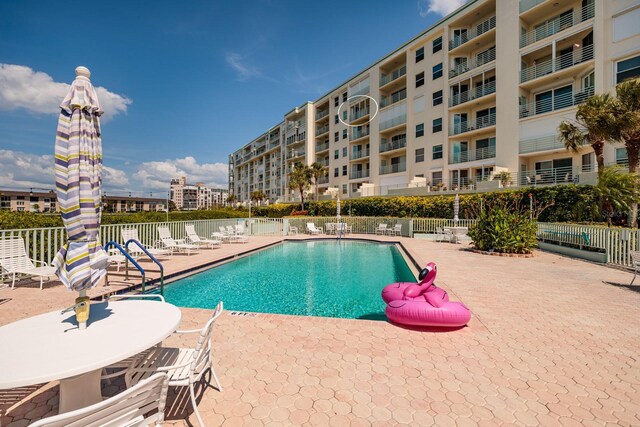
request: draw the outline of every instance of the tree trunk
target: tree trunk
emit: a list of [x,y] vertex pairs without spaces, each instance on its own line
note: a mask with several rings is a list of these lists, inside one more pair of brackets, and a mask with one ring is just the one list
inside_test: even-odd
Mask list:
[[604,141],[600,140],[595,142],[591,144],[592,149],[593,148],[596,159],[597,165],[597,170],[599,176],[603,170],[605,166],[604,155]]
[[[638,172],[638,168],[640,145],[640,140],[631,140],[626,142],[626,146],[628,157],[628,164],[629,172],[634,174]],[[628,215],[628,226],[632,228],[637,228],[638,203],[634,200],[630,207],[630,211]],[[637,197],[637,192],[638,190],[636,186],[634,189],[634,199],[638,198]]]
[[299,192],[300,190],[301,202],[301,210],[304,211],[304,188],[302,187],[300,187]]
[[315,178],[314,176],[315,184],[315,201],[318,202],[319,192],[318,186],[318,182],[319,178],[316,176]]

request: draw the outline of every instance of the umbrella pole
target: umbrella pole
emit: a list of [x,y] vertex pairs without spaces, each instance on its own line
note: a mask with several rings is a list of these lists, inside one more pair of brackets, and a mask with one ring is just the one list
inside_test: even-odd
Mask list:
[[87,291],[83,289],[84,290],[79,291],[79,295],[75,302],[75,308],[76,318],[80,330],[86,329],[88,318],[89,318],[90,304],[89,298],[86,294]]

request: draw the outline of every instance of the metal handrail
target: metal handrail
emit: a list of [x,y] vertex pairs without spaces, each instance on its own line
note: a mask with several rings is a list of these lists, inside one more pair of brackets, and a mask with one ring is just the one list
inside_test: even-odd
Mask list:
[[328,124],[321,127],[316,130],[316,136],[318,136],[329,131],[329,126]]
[[403,100],[406,99],[407,92],[405,88],[396,93],[388,96],[382,96],[381,98],[380,107],[383,108]]
[[352,131],[349,136],[349,140],[352,141],[362,138],[369,135],[370,133],[370,128],[371,127],[367,126],[366,127],[362,127],[352,128]]
[[397,173],[406,171],[406,161],[401,163],[386,165],[381,165],[380,168],[380,173],[381,175],[393,173]]
[[381,87],[405,75],[406,75],[406,65],[405,65],[396,70],[389,74],[385,74],[381,75],[380,79],[380,83],[379,86]]
[[370,149],[362,149],[360,150],[353,150],[350,154],[349,160],[355,160],[370,156]]
[[449,164],[454,164],[480,160],[488,159],[496,157],[496,147],[495,146],[491,147],[488,147],[476,149],[474,150],[462,151],[458,153],[452,153],[449,159]]
[[382,138],[380,144],[379,148],[379,152],[381,153],[398,149],[405,148],[407,141],[406,136],[389,142],[386,138]]
[[458,105],[496,92],[496,82],[492,81],[481,85],[475,88],[453,95],[449,99],[449,105],[450,107]]
[[454,37],[453,39],[449,41],[449,50],[451,50],[466,43],[496,27],[496,16],[494,15],[476,26],[463,35],[458,37]]
[[554,59],[550,59],[523,69],[520,71],[520,84],[543,76],[593,59],[594,51],[593,45],[588,45],[575,49],[571,52],[566,53],[559,56]]
[[449,79],[465,73],[469,71],[491,62],[496,59],[496,51],[495,47],[490,49],[477,55],[471,60],[464,63],[459,64],[453,67],[449,72]]
[[594,87],[588,87],[576,93],[569,93],[557,96],[552,96],[551,98],[524,104],[519,107],[519,117],[523,118],[554,111],[559,109],[571,107],[579,104],[585,102],[588,98],[594,94]]
[[554,19],[549,21],[543,25],[520,36],[520,49],[555,34],[568,28],[570,28],[594,17],[595,9],[595,4],[591,3],[577,10],[575,10],[570,14],[563,16],[559,16]]
[[[146,283],[145,277],[146,279],[145,271],[135,260],[130,254],[115,241],[108,241],[104,246],[104,250],[107,251],[112,247],[118,249],[125,257],[129,261],[138,269],[142,276],[142,282],[141,284],[143,293],[145,291]],[[126,267],[125,269],[127,272],[128,270]]]
[[450,124],[449,135],[455,135],[495,125],[496,123],[496,113],[491,113],[485,116],[476,117],[475,121],[468,120]]
[[[160,295],[164,295],[163,291],[164,283],[164,270],[163,266],[156,257],[149,252],[145,246],[138,241],[134,239],[129,239],[125,244],[125,248],[128,253],[129,244],[134,244],[148,256],[151,260],[153,262],[159,267],[160,271]],[[144,284],[143,286],[143,293],[144,291]]]

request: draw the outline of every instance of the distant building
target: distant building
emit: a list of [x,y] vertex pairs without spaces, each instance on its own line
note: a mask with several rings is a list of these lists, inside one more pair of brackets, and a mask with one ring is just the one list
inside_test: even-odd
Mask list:
[[204,183],[199,182],[194,185],[188,184],[185,176],[171,179],[171,199],[174,203],[177,209],[184,210],[209,209],[218,205],[225,205],[228,194],[228,189],[219,189],[207,187]]

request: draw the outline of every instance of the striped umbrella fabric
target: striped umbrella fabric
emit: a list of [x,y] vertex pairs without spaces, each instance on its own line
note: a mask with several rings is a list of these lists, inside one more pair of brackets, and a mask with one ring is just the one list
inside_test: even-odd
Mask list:
[[454,217],[453,219],[456,224],[459,220],[459,197],[457,193],[454,200],[453,212],[454,210]]
[[338,193],[337,200],[337,205],[336,203],[337,212],[336,210],[337,214],[336,216],[339,220],[341,217],[341,203],[340,196]]
[[105,275],[109,258],[103,249],[99,239],[99,230],[101,215],[102,150],[101,145],[100,116],[102,112],[94,88],[89,79],[91,73],[84,67],[77,67],[76,78],[72,84],[69,92],[61,103],[55,145],[55,166],[57,198],[68,239],[52,261],[59,279],[71,290],[82,291],[97,285]]

